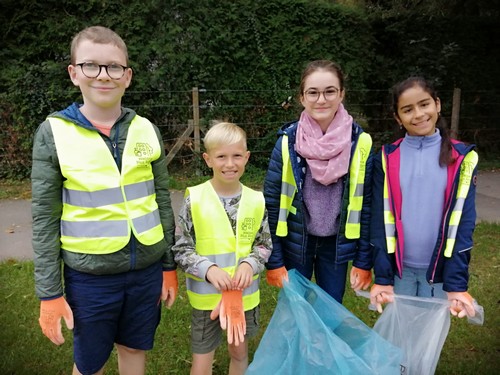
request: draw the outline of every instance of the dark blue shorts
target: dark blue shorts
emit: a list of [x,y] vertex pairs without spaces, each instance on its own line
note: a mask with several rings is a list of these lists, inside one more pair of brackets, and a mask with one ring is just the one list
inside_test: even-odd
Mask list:
[[93,275],[80,272],[65,266],[64,270],[66,299],[73,312],[74,318],[74,361],[79,371],[84,375],[94,374],[102,368],[108,359],[113,349],[115,343],[134,349],[145,350],[150,350],[153,346],[155,332],[160,320],[161,307],[160,300],[162,284],[162,264],[158,262],[144,269],[112,275]]

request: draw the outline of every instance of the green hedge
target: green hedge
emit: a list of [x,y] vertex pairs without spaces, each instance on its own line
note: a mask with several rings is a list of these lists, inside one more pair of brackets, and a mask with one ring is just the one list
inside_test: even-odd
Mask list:
[[301,71],[308,61],[320,58],[333,59],[341,64],[347,76],[347,106],[366,127],[383,141],[391,129],[387,90],[396,81],[412,73],[424,74],[437,82],[439,87],[449,90],[456,86],[472,90],[486,90],[470,113],[472,123],[480,114],[489,113],[498,121],[498,105],[486,104],[489,91],[499,88],[497,58],[488,58],[486,53],[498,55],[499,32],[493,16],[424,15],[417,10],[398,11],[350,5],[318,0],[223,0],[143,1],[93,0],[55,1],[3,0],[0,15],[0,29],[2,37],[0,83],[0,178],[21,178],[29,175],[32,133],[48,114],[82,99],[68,78],[69,46],[72,36],[84,27],[97,24],[107,26],[118,32],[127,43],[134,74],[133,82],[124,99],[124,104],[135,109],[161,127],[167,148],[172,145],[192,116],[191,89],[199,86],[203,125],[214,119],[227,119],[241,124],[249,133],[251,149],[258,150],[253,159],[257,167],[265,167],[277,128],[285,121],[296,118],[300,109],[295,101],[286,112],[280,104],[291,95],[295,99]]

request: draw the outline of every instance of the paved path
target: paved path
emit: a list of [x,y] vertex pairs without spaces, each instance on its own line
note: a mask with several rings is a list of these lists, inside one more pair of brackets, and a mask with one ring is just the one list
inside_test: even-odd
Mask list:
[[[32,259],[31,232],[31,200],[0,200],[0,261],[11,258],[18,259]],[[495,171],[491,172],[480,172],[478,177],[477,188],[476,202],[478,217],[478,222],[482,221],[500,223],[500,171]],[[179,211],[182,201],[183,195],[183,191],[171,191],[173,209],[175,214]]]

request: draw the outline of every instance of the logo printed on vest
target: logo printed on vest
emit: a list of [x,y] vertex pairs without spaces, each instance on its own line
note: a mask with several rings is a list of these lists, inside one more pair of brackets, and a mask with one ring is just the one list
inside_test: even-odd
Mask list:
[[364,168],[365,164],[366,166],[367,154],[367,150],[365,150],[362,146],[359,150],[360,154],[360,168]]
[[152,153],[153,155],[153,148],[147,143],[143,143],[137,142],[134,148],[134,153],[137,158],[136,162],[138,166],[144,166],[150,164]]
[[241,238],[247,240],[254,242],[253,241],[254,237],[254,233],[255,219],[253,218],[245,218],[242,223],[241,226]]
[[476,164],[472,162],[465,160],[464,161],[461,166],[461,173],[462,175],[463,173],[464,179],[463,183],[466,185],[470,185],[472,175]]

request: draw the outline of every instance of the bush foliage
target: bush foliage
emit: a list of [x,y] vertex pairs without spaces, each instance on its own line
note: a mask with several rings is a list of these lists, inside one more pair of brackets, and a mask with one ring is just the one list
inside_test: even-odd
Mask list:
[[86,26],[104,25],[118,32],[127,43],[134,76],[133,83],[123,102],[162,127],[167,149],[184,129],[192,115],[191,88],[200,87],[200,103],[204,111],[202,120],[205,125],[213,119],[227,119],[241,124],[249,134],[251,149],[262,150],[254,160],[257,167],[265,167],[277,128],[285,121],[295,119],[300,109],[294,100],[288,111],[283,111],[280,104],[290,96],[294,99],[303,67],[310,60],[322,58],[337,60],[347,75],[347,104],[368,129],[384,138],[391,129],[382,119],[390,118],[387,106],[387,90],[397,81],[411,74],[422,74],[435,81],[439,89],[457,87],[477,93],[467,115],[477,128],[490,126],[480,119],[484,113],[499,119],[498,92],[499,83],[498,64],[500,31],[497,25],[498,8],[487,2],[454,1],[451,7],[440,6],[445,2],[422,1],[419,7],[409,7],[402,1],[251,0],[155,0],[145,1],[91,0],[47,0],[43,2],[2,0],[0,19],[2,69],[0,75],[0,177],[19,178],[29,176],[32,134],[48,114],[82,99],[67,77],[71,37]]

